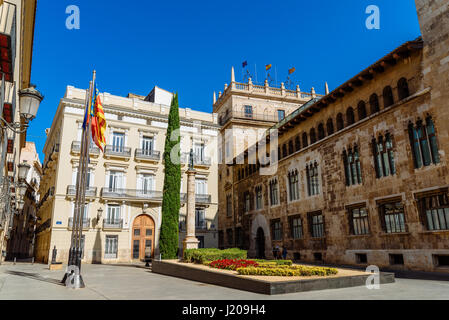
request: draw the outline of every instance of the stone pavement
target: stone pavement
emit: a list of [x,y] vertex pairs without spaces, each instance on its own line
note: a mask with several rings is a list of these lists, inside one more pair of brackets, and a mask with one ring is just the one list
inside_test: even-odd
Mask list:
[[29,300],[80,300],[117,300],[121,299],[130,300],[245,300],[261,300],[265,299],[282,300],[314,300],[319,299],[332,300],[336,299],[353,300],[365,299],[372,300],[392,299],[396,300],[421,299],[440,299],[449,300],[449,281],[439,280],[396,279],[396,283],[381,285],[380,290],[370,290],[365,287],[359,287],[298,293],[270,296],[253,293],[154,274],[150,270],[139,265],[132,266],[118,265],[83,265],[82,274],[87,287],[79,290],[69,289],[59,284],[65,271],[49,271],[47,265],[37,264],[21,264],[0,264],[0,300],[14,300],[18,299]]

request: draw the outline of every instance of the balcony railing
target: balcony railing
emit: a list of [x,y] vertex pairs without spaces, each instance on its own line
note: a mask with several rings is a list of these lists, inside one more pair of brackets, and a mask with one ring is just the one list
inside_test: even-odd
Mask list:
[[[83,229],[89,229],[90,225],[90,219],[83,219]],[[74,218],[72,217],[71,216],[68,220],[68,226],[71,230],[73,228],[73,224]]]
[[273,122],[277,122],[283,119],[279,119],[277,113],[276,115],[270,114],[263,114],[248,112],[244,112],[232,111],[219,116],[219,124],[222,125],[226,124],[231,118],[239,119],[252,120],[262,121]]
[[[213,230],[213,225],[212,221],[207,220],[203,220],[205,221],[196,222],[195,227],[195,229],[200,231]],[[183,221],[182,219],[179,224],[179,230],[182,231],[186,231],[186,227],[185,216]],[[210,222],[209,224],[208,226],[208,222]]]
[[106,219],[104,220],[103,221],[103,229],[122,229],[123,227],[123,220],[121,219]]
[[[211,158],[209,157],[201,157],[197,155],[194,155],[194,165],[203,166],[210,166],[211,164]],[[183,152],[181,156],[181,163],[186,164],[188,164],[190,159],[190,153],[188,152]]]
[[[81,147],[81,142],[79,141],[73,141],[71,147],[71,152],[74,153],[80,153]],[[100,149],[95,145],[91,143],[89,149],[89,153],[93,155],[99,155],[100,153]]]
[[105,148],[105,155],[108,156],[116,156],[120,157],[129,158],[131,157],[131,149],[130,147],[116,146],[111,145],[107,145]]
[[196,197],[195,202],[198,203],[210,203],[211,201],[211,195],[205,194],[196,194],[195,199]]
[[161,191],[149,190],[126,189],[108,188],[101,188],[101,197],[106,198],[134,199],[140,199],[151,200],[162,201],[162,195],[163,195]]
[[[97,189],[97,187],[87,187],[86,190],[86,197],[96,197]],[[76,186],[72,185],[69,185],[67,188],[67,196],[75,196],[76,194]]]
[[[195,197],[195,202],[198,204],[211,203],[211,195],[209,194],[196,194]],[[187,202],[187,194],[185,193],[181,193],[181,202]]]
[[147,160],[152,160],[159,161],[160,159],[160,151],[151,150],[141,149],[136,149],[135,152],[135,157],[136,159]]

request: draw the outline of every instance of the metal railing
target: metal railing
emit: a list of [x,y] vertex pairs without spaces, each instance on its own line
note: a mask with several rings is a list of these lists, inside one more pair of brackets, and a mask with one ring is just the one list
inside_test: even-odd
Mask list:
[[143,149],[136,149],[135,152],[135,158],[138,159],[157,160],[157,161],[160,160],[160,151],[151,150]]
[[[83,229],[88,229],[90,226],[90,219],[83,219]],[[73,224],[74,218],[72,217],[71,216],[68,220],[68,228],[73,228]]]
[[[73,141],[71,147],[71,152],[74,153],[79,153],[81,150],[81,142],[79,141]],[[91,143],[89,149],[89,153],[92,154],[100,154],[100,149],[95,145]]]
[[[201,157],[197,155],[194,155],[194,165],[203,166],[211,166],[211,158],[209,157]],[[189,161],[190,157],[190,153],[189,152],[185,152],[181,154],[181,163],[185,164],[190,162]]]
[[[195,202],[198,204],[211,203],[211,195],[209,194],[196,194],[195,197]],[[181,198],[181,202],[187,202],[187,194],[185,193],[181,193],[180,200]]]
[[[86,190],[86,197],[95,197],[97,192],[97,187],[87,187]],[[74,185],[70,185],[68,186],[67,187],[67,196],[75,196],[76,194],[76,186]]]
[[130,147],[116,146],[111,145],[107,145],[105,148],[105,155],[114,156],[125,157],[130,158],[131,156],[131,149]]
[[219,116],[219,124],[222,125],[226,124],[231,118],[238,119],[253,120],[271,122],[276,122],[280,121],[277,114],[266,114],[242,112],[236,111],[232,111]]
[[101,188],[101,197],[106,198],[110,198],[133,199],[142,199],[155,200],[162,201],[162,197],[163,195],[161,191],[149,190],[128,189],[108,188]]
[[122,229],[123,227],[123,220],[121,219],[106,219],[104,220],[103,221],[103,229]]

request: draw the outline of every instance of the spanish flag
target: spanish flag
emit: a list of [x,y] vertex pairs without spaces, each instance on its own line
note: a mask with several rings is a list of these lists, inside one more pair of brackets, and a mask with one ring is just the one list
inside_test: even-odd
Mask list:
[[94,90],[94,96],[92,100],[91,115],[92,122],[91,126],[92,132],[92,138],[96,145],[103,151],[106,144],[105,134],[106,128],[106,122],[103,108],[98,89],[97,89],[95,83]]
[[272,68],[272,64],[269,64],[264,67],[266,67],[266,71],[270,70]]
[[296,70],[294,66],[293,68],[289,69],[288,72],[290,75],[295,72],[295,71]]

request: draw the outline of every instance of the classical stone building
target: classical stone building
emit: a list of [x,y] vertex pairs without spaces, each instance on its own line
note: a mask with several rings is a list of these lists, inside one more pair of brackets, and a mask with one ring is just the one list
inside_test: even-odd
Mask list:
[[[221,179],[226,179],[223,187],[231,192],[220,192],[219,231],[219,247],[239,246],[249,249],[249,255],[273,257],[272,248],[286,246],[289,258],[302,261],[362,265],[432,271],[447,271],[449,266],[449,188],[448,167],[449,141],[448,137],[449,47],[449,1],[416,1],[416,3],[423,37],[407,42],[324,96],[311,99],[271,128],[277,130],[279,139],[271,139],[269,135],[261,138],[274,152],[266,154],[271,166],[278,166],[274,174],[262,175],[259,171],[268,165],[249,161],[260,148],[248,148],[242,153],[234,153],[232,164],[220,168]],[[254,89],[247,92],[245,104],[252,105],[259,103]],[[266,96],[266,103],[275,106],[278,100]],[[220,108],[221,100],[215,103],[214,108]],[[238,163],[242,156],[245,163]]]
[[[145,248],[150,248],[153,255],[157,249],[161,220],[161,209],[164,169],[162,158],[171,99],[171,93],[156,87],[147,97],[133,94],[123,97],[101,93],[107,123],[106,138],[107,145],[103,154],[95,145],[91,145],[87,194],[88,204],[84,216],[84,245],[83,258],[85,262],[102,263],[128,262],[145,258]],[[46,262],[50,261],[54,246],[58,250],[57,261],[67,262],[73,218],[76,177],[79,160],[80,144],[86,91],[69,86],[57,109],[51,128],[47,130],[47,140],[44,148],[45,158],[43,168],[44,173],[40,188],[41,201],[38,206],[38,215],[41,220],[36,232],[36,260]],[[196,234],[200,241],[200,246],[216,247],[218,242],[217,231],[217,165],[210,159],[216,150],[216,139],[219,128],[216,115],[192,110],[188,108],[180,108],[181,136],[181,177],[180,248],[185,234],[185,198],[187,179],[186,173],[189,149],[193,147],[195,156],[196,182]]]

